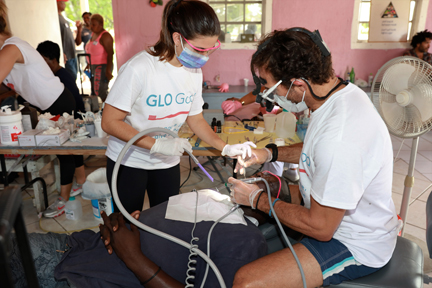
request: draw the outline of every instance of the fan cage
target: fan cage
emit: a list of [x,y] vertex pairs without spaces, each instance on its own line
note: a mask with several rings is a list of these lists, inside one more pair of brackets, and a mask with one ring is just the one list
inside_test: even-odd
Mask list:
[[[417,137],[429,131],[432,127],[432,66],[423,60],[410,56],[401,56],[393,59],[384,64],[378,71],[373,81],[371,91],[371,101],[386,124],[390,133],[401,138],[410,138]],[[401,109],[402,110],[400,116],[390,119],[385,113],[382,108],[384,102],[391,103],[396,101],[396,95],[393,94],[385,89],[383,82],[387,81],[385,77],[386,72],[394,65],[401,64],[399,63],[407,64],[415,68],[408,80],[408,90],[409,90],[418,85],[426,85],[431,87],[430,91],[426,89],[427,95],[422,95],[431,107],[429,117],[424,121],[419,121],[416,111],[416,107],[411,104]],[[397,79],[390,79],[389,81],[397,81]]]

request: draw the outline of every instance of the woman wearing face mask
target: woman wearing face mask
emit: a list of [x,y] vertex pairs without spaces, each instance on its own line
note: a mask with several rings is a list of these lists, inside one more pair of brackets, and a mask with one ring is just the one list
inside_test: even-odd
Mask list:
[[[215,148],[222,151],[222,155],[233,156],[251,152],[249,144],[226,145],[212,130],[202,115],[202,84],[203,78],[201,68],[221,44],[218,40],[220,25],[214,10],[206,3],[194,0],[184,1],[169,1],[164,8],[160,38],[154,46],[135,55],[120,69],[118,77],[106,99],[102,123],[102,129],[112,136],[109,140],[106,154],[108,158],[107,167],[108,184],[111,185],[112,170],[119,154],[125,143],[140,131],[156,127],[165,128],[177,133],[185,121],[198,137]],[[127,211],[142,210],[145,191],[147,190],[151,207],[163,202],[171,196],[179,193],[180,179],[180,157],[186,150],[191,151],[192,147],[186,139],[172,138],[163,133],[152,133],[141,138],[130,148],[122,161],[118,176],[118,191],[120,200]]]

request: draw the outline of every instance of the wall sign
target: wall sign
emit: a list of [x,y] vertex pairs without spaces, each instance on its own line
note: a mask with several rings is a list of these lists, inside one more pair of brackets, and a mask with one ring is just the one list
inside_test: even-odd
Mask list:
[[369,42],[406,42],[407,40],[409,18],[410,0],[373,0],[371,3],[371,12],[369,36]]

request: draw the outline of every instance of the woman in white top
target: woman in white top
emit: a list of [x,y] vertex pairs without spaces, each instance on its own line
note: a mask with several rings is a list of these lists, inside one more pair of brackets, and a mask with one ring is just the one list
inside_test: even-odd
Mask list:
[[[250,152],[250,146],[246,144],[228,145],[214,133],[202,115],[202,86],[203,76],[200,68],[205,64],[209,57],[220,45],[218,38],[220,31],[220,25],[217,16],[212,8],[203,1],[180,1],[169,1],[164,9],[159,41],[150,49],[137,54],[121,67],[119,74],[106,100],[102,119],[102,129],[111,135],[107,150],[107,176],[109,185],[111,185],[112,171],[118,156],[125,143],[139,132],[149,128],[162,127],[177,133],[185,121],[198,137],[215,148],[222,151],[222,155],[235,156],[244,152]],[[179,193],[180,179],[180,157],[184,151],[193,149],[186,139],[172,138],[163,133],[153,133],[140,138],[130,149],[123,159],[118,176],[118,192],[122,204],[128,212],[142,209],[145,191],[147,190],[151,207],[163,202],[171,196]]]
[[[76,103],[74,98],[70,91],[60,82],[59,78],[55,76],[40,54],[26,42],[17,37],[13,37],[6,29],[6,7],[3,1],[0,1],[0,81],[16,92],[32,105],[38,108],[42,112],[49,112],[54,115],[62,114],[66,112],[70,114],[76,109]],[[60,163],[61,179],[61,190],[60,197],[42,214],[47,217],[55,217],[64,213],[64,209],[65,203],[71,195],[74,172],[76,172],[77,183],[83,184],[86,179],[82,156],[62,155],[57,155]],[[79,188],[75,190],[75,195],[81,192]]]

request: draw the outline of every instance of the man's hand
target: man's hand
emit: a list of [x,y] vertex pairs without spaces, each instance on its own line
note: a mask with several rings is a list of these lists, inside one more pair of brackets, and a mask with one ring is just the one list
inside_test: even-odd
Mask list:
[[235,203],[247,206],[251,206],[250,203],[250,196],[253,192],[258,190],[260,189],[258,185],[254,184],[248,184],[242,181],[236,179],[232,177],[228,178],[228,182],[234,184],[233,190],[231,193],[231,197],[233,201]]
[[[119,228],[119,219],[121,215],[123,218],[123,215],[119,213],[113,213],[108,217],[104,211],[102,211],[100,216],[104,219],[104,224],[100,224],[99,227],[102,241],[103,241],[107,250],[109,254],[112,254],[113,250],[113,248],[111,244],[111,233],[112,233],[116,232]],[[138,219],[141,212],[137,210],[130,214],[133,218]]]
[[117,214],[118,228],[116,231],[114,231],[110,220],[105,213],[100,213],[104,221],[104,234],[109,233],[110,237],[110,244],[113,250],[120,259],[127,265],[134,262],[134,259],[139,256],[142,255],[139,229],[134,225],[130,223],[130,230],[126,227],[124,218],[122,214]]
[[238,161],[234,170],[235,174],[239,171],[240,174],[245,174],[245,170],[244,168],[257,164],[262,164],[266,162],[269,156],[269,155],[266,149],[253,149],[252,148],[250,157],[243,157],[243,158],[239,156],[237,158]]

